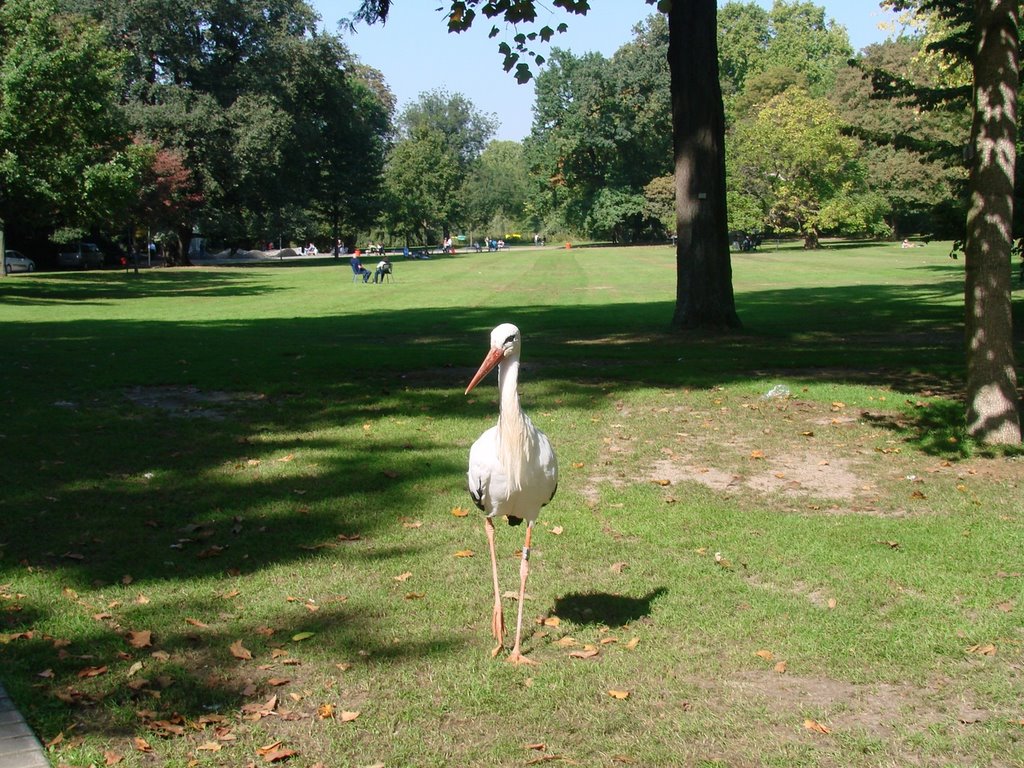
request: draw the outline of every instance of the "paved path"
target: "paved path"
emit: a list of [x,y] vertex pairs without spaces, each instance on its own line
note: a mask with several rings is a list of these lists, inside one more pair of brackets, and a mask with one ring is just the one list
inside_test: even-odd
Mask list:
[[49,768],[50,764],[44,753],[40,743],[2,686],[0,684],[0,768]]

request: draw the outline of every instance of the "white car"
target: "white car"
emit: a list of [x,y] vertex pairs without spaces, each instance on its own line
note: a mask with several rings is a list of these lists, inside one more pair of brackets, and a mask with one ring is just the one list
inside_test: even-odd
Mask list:
[[33,260],[14,250],[5,250],[5,271],[8,275],[13,272],[33,272],[35,268],[35,264]]

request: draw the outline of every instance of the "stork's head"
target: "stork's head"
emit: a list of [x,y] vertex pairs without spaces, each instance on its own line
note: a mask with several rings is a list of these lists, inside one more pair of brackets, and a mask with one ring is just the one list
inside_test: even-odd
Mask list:
[[519,329],[511,323],[503,323],[493,329],[490,338],[490,350],[476,373],[465,390],[465,394],[469,393],[493,368],[505,359],[513,355],[518,356],[521,345],[521,337]]

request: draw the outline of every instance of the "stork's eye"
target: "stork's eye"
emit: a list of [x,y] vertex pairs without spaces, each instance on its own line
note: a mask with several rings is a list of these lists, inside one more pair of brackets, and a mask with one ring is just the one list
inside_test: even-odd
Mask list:
[[510,346],[514,343],[516,336],[517,335],[513,334],[509,336],[508,336],[504,342],[504,346]]

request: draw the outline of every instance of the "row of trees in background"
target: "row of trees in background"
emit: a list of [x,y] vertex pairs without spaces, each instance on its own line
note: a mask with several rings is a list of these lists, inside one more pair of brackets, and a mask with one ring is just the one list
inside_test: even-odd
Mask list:
[[[959,149],[969,132],[969,112],[963,99],[922,107],[914,100],[890,90],[887,98],[879,98],[878,71],[894,80],[936,87],[966,82],[966,68],[928,51],[928,34],[899,38],[871,46],[855,58],[845,31],[828,21],[823,8],[805,0],[778,0],[770,11],[755,3],[731,1],[718,11],[719,60],[727,129],[728,206],[730,231],[799,235],[812,248],[824,232],[897,238],[914,231],[952,238],[962,225],[965,171]],[[669,32],[665,15],[653,14],[634,29],[633,38],[609,58],[593,52],[580,55],[555,47],[535,79],[534,124],[519,153],[512,145],[457,162],[445,159],[451,139],[430,141],[400,117],[399,141],[389,163],[390,190],[397,193],[385,228],[421,234],[441,228],[546,231],[619,242],[666,239],[675,229],[672,148],[672,116],[667,59]],[[413,114],[444,105],[463,116],[469,108],[462,96],[436,93],[425,94]]]
[[268,4],[148,0],[8,0],[0,8],[0,200],[9,235],[67,241],[98,233],[130,240],[137,231],[163,232],[167,255],[183,259],[194,232],[239,244],[276,240],[283,232],[299,238],[333,230],[353,231],[370,226],[378,213],[381,177],[395,102],[379,74],[359,65],[336,36],[318,33],[315,14],[303,0],[276,0]]
[[[533,129],[523,142],[493,142],[497,118],[479,113],[463,95],[439,90],[423,94],[399,115],[382,75],[353,59],[338,35],[320,33],[313,10],[302,0],[279,0],[269,5],[111,0],[10,0],[0,7],[0,140],[0,205],[15,232],[68,240],[102,230],[113,236],[143,230],[159,232],[181,253],[194,232],[230,245],[343,238],[352,241],[366,235],[399,241],[434,242],[455,231],[477,235],[544,232],[620,242],[665,239],[675,230],[668,24],[663,14],[651,14],[612,57],[554,49],[536,79]],[[824,9],[805,0],[779,0],[772,9],[733,0],[718,11],[719,60],[727,126],[729,226],[732,231],[798,233],[812,247],[823,232],[900,236],[907,231],[947,232],[961,206],[965,174],[954,150],[970,130],[963,107],[923,110],[906,98],[877,99],[865,72],[884,69],[894,79],[939,85],[966,76],[924,49],[928,37],[904,38],[869,47],[856,63],[845,31],[826,20]]]

